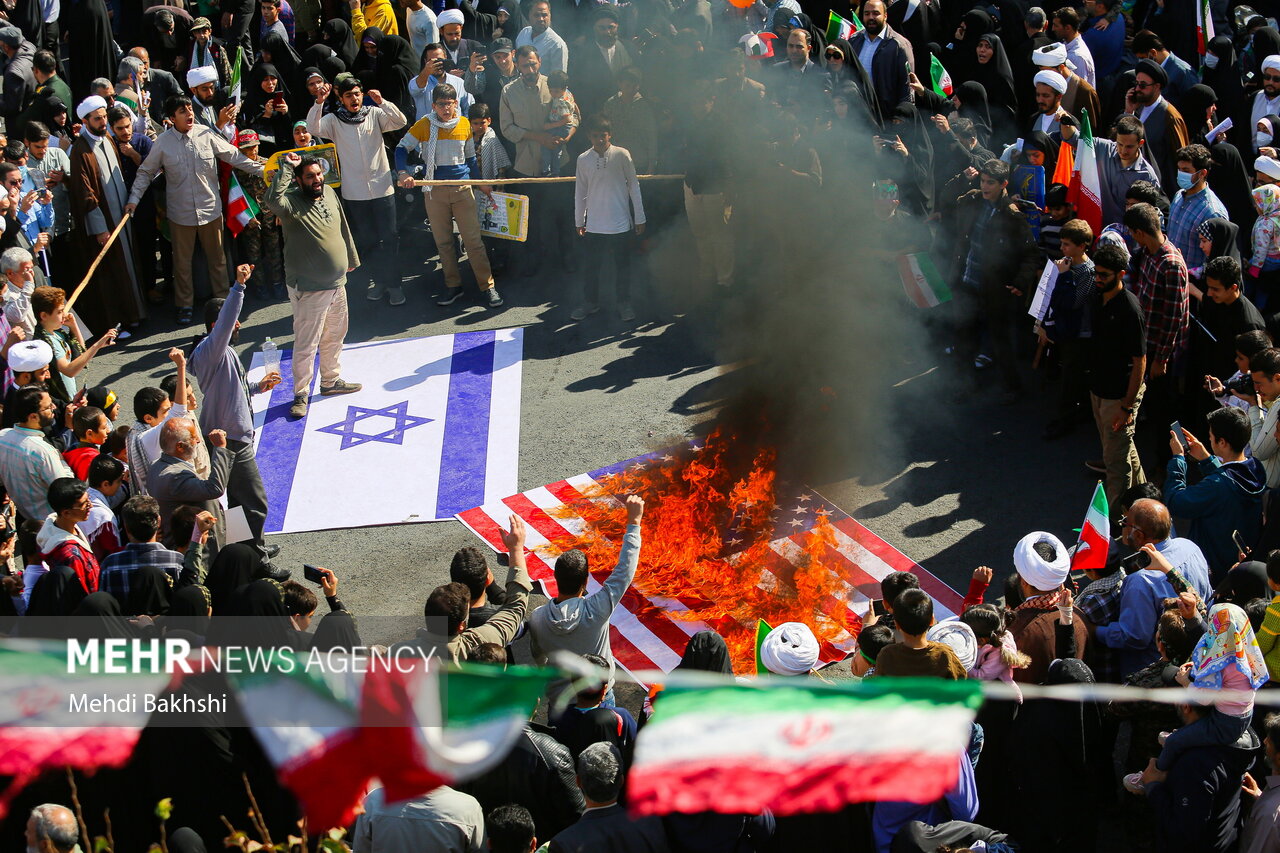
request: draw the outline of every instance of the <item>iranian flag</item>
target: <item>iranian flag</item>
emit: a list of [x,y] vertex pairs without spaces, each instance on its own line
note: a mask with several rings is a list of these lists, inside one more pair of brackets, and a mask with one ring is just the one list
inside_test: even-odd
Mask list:
[[243,48],[238,46],[234,65],[231,72],[231,79],[229,85],[231,99],[238,107],[241,103],[242,91],[241,81],[243,57]]
[[1100,179],[1090,118],[1086,109],[1081,109],[1080,137],[1070,184],[1068,198],[1075,207],[1077,216],[1088,222],[1095,236],[1101,234],[1103,224],[1102,220]]
[[828,42],[838,39],[850,39],[864,28],[856,14],[850,13],[853,17],[851,21],[829,10],[829,18],[825,34]]
[[941,97],[951,97],[953,93],[953,84],[951,76],[937,57],[931,55],[930,72],[933,91]]
[[775,34],[767,32],[745,34],[740,40],[740,44],[746,55],[757,59],[770,58],[774,56],[773,40],[777,38]]
[[[10,777],[7,788],[0,790],[0,818],[15,794],[45,771],[71,767],[89,771],[126,763],[151,713],[144,710],[141,697],[162,692],[171,678],[167,673],[111,674],[68,672],[68,655],[66,642],[9,639],[0,643],[0,776]],[[100,710],[73,708],[78,696],[117,699],[133,697],[133,703],[104,703]]]
[[849,803],[872,801],[934,802],[956,784],[974,716],[982,698],[980,682],[876,677],[857,684],[823,685],[806,680],[769,677],[754,684],[691,688],[669,684],[655,701],[654,715],[640,734],[628,783],[629,809],[643,815],[705,811],[754,815],[766,807],[778,815],[839,810]]
[[244,191],[236,176],[234,169],[228,165],[219,161],[219,169],[221,180],[221,187],[226,223],[233,237],[237,237],[261,211],[254,199]]
[[554,672],[516,667],[501,670],[484,667],[445,668],[435,659],[427,669],[412,657],[394,659],[419,665],[407,673],[374,659],[347,658],[351,661],[367,661],[368,673],[337,672],[334,666],[303,666],[308,658],[285,652],[272,669],[233,676],[241,708],[282,781],[302,803],[311,827],[326,828],[349,825],[371,780],[378,779],[386,790],[388,803],[416,797],[437,787],[483,774],[501,761],[517,740]]
[[1105,567],[1109,550],[1110,539],[1109,505],[1102,483],[1098,483],[1096,487],[1080,532],[1078,544],[1072,557],[1071,566],[1072,571],[1085,570],[1098,570]]
[[932,308],[951,299],[951,293],[944,279],[935,266],[929,252],[899,255],[898,266],[904,289],[908,296],[919,308]]
[[1214,26],[1210,9],[1209,0],[1196,0],[1197,51],[1200,56],[1204,57],[1208,51],[1208,45],[1215,36]]

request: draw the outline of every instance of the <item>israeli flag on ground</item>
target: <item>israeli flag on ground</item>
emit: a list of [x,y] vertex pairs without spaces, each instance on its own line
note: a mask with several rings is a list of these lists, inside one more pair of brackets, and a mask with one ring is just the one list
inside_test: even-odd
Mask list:
[[[450,519],[456,513],[516,492],[517,484],[523,329],[503,329],[348,345],[342,352],[342,379],[364,384],[357,394],[320,397],[318,363],[312,382],[308,416],[296,421],[287,415],[294,396],[290,350],[281,353],[281,383],[269,394],[254,394],[257,460],[268,498],[267,534]],[[256,383],[264,374],[261,353],[255,353],[249,381]]]

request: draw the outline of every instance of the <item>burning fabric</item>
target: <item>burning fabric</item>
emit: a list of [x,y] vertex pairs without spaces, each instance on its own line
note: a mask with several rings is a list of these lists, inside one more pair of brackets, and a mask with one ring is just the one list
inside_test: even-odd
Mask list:
[[637,578],[613,616],[610,640],[615,657],[626,669],[673,669],[692,634],[710,627],[725,637],[737,674],[753,674],[755,631],[760,619],[772,625],[798,621],[809,627],[819,643],[821,663],[839,660],[852,650],[870,599],[879,598],[878,581],[892,570],[913,571],[939,605],[939,620],[958,608],[962,597],[813,491],[789,486],[779,481],[774,450],[751,447],[718,430],[683,449],[646,455],[460,513],[457,517],[496,551],[503,551],[498,524],[514,511],[529,526],[529,572],[550,597],[556,594],[552,566],[558,554],[576,547],[585,552],[594,571],[587,592],[594,591],[616,562],[625,527],[621,498],[634,493],[644,497],[643,546]]

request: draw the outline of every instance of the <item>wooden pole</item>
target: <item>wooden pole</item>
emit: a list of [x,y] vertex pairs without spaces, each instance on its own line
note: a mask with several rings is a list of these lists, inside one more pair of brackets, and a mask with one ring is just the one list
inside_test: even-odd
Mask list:
[[76,288],[66,303],[66,309],[70,310],[79,296],[87,285],[117,238],[130,219],[132,214],[126,212],[109,236],[107,240],[101,247],[99,253],[92,263],[83,279]]
[[[472,179],[450,180],[414,180],[414,186],[464,186],[483,185],[494,186],[539,183],[568,183],[576,181],[576,177],[572,176],[534,177],[485,180]],[[682,180],[685,175],[638,175],[637,180]]]

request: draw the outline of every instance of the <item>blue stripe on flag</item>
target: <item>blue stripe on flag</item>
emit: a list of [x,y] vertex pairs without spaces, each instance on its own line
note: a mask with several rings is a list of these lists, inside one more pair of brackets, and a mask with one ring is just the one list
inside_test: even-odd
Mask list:
[[[264,526],[264,533],[281,532],[287,514],[293,481],[295,476],[308,418],[292,420],[287,415],[294,398],[294,382],[292,374],[292,350],[281,351],[280,369],[282,380],[272,391],[269,406],[265,413],[262,430],[271,427],[271,442],[259,442],[257,461],[267,498],[267,514]],[[318,374],[318,367],[313,373],[313,385]]]
[[436,518],[444,518],[485,503],[488,440],[496,335],[494,331],[455,333],[445,418],[436,511]]

